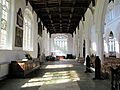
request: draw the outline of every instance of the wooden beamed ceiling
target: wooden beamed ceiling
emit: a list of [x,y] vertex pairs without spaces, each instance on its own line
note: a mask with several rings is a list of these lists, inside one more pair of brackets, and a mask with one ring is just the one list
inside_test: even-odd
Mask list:
[[69,33],[73,34],[73,32],[77,29],[75,28],[79,25],[79,21],[83,18],[81,17],[84,17],[84,15],[91,2],[92,1],[93,3],[93,0],[27,0],[28,1],[29,1],[35,11],[40,18],[44,25],[51,34],[56,33]]

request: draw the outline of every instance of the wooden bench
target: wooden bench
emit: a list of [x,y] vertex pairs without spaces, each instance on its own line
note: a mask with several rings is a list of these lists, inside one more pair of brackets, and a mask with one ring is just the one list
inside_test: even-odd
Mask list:
[[40,66],[40,64],[39,59],[35,58],[37,59],[34,59],[26,61],[18,60],[20,61],[11,61],[10,65],[9,66],[9,75],[13,77],[24,77],[31,72],[39,68]]
[[[109,75],[108,78],[110,77],[111,72],[110,67],[114,67],[113,68],[120,65],[120,58],[110,57],[104,57],[104,60],[102,65],[101,66],[101,72],[106,74]],[[95,57],[91,57],[91,61],[93,69],[95,66]]]

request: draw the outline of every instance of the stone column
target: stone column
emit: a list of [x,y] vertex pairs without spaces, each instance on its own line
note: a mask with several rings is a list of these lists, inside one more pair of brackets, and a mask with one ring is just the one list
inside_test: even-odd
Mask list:
[[55,57],[55,52],[52,51],[54,51],[55,50],[54,47],[54,43],[53,45],[54,41],[53,39],[54,39],[53,35],[51,35],[51,52],[52,52],[54,53],[53,54]]
[[75,37],[75,33],[73,33],[73,55],[75,55],[76,50],[76,46]]
[[42,30],[42,34],[43,32],[42,37],[42,53],[45,53],[45,49],[44,51],[45,45],[45,30]]
[[76,45],[76,57],[80,56],[79,55],[79,51],[78,42],[79,44],[78,39],[78,29],[76,27],[76,32],[75,37],[76,35],[75,39]]
[[116,54],[116,58],[120,58],[119,49],[120,51],[119,46],[119,40],[115,40],[115,48]]
[[80,57],[83,57],[83,26],[81,21],[79,27],[80,27],[79,34],[79,47]]
[[85,51],[86,53],[85,57],[87,57],[87,55],[90,55],[90,36],[89,38],[90,34],[89,36],[90,32],[89,34],[89,29],[87,29],[85,35]]
[[97,37],[97,57],[98,55],[101,61],[101,63],[103,63],[104,57],[103,58],[104,51],[103,40],[103,36],[102,32],[97,32],[96,37],[97,35],[96,39]]
[[45,56],[47,56],[47,41],[48,43],[47,39],[49,39],[47,37],[48,33],[47,35],[47,30],[45,28],[45,38],[44,36],[45,40],[44,42],[45,46]]
[[104,51],[103,40],[104,26],[105,15],[106,13],[109,0],[98,0],[96,6],[95,13],[94,11],[95,15],[94,13],[95,21],[96,29],[97,35],[96,33],[97,40],[96,38],[97,42],[97,57],[98,55],[101,61],[101,65],[103,62],[104,58],[103,57]]
[[80,39],[81,40],[80,43],[80,57],[83,57],[83,41],[84,40]]
[[49,51],[51,55],[51,41],[50,32],[49,34]]
[[89,37],[87,36],[85,41],[85,45],[86,49],[85,48],[86,55],[84,56],[90,55],[90,44]]
[[46,32],[46,44],[47,42],[46,46],[47,56],[49,55],[49,33]]
[[110,37],[104,37],[104,41],[103,39],[104,43],[104,47],[105,57],[109,57],[109,53],[108,49],[109,39],[108,38]]

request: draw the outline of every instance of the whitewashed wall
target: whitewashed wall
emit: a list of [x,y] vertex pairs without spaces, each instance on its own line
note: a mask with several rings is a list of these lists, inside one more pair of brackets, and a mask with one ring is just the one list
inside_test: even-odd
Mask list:
[[[25,58],[25,51],[23,51],[23,48],[19,48],[15,47],[15,32],[17,13],[20,7],[22,10],[23,15],[24,17],[24,12],[25,8],[27,8],[32,12],[34,21],[33,25],[34,23],[34,27],[33,31],[34,29],[33,33],[34,31],[33,36],[33,51],[30,52],[30,53],[33,58],[37,57],[37,47],[36,49],[37,45],[37,41],[38,43],[37,38],[39,38],[35,36],[37,36],[37,30],[38,32],[37,27],[38,29],[37,22],[37,16],[35,12],[33,12],[31,11],[33,11],[31,6],[30,5],[29,3],[27,7],[26,4],[26,0],[13,0],[12,4],[11,2],[12,6],[12,15],[10,16],[12,20],[11,20],[10,24],[11,22],[11,26],[9,32],[10,30],[10,41],[8,42],[9,44],[10,50],[0,50],[0,78],[8,74],[8,69],[10,61],[15,60],[19,60],[23,58]],[[6,63],[8,64],[5,64]]]

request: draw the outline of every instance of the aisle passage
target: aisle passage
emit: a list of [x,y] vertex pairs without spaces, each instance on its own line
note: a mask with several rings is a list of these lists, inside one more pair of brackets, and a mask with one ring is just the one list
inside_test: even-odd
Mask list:
[[84,73],[85,69],[85,67],[81,64],[75,60],[63,60],[61,61],[55,61],[45,63],[42,67],[42,68],[34,72],[29,75],[24,79],[15,79],[17,78],[11,79],[7,79],[0,82],[0,90],[10,90],[8,89],[15,90],[110,90],[110,81],[108,80],[92,80],[93,77],[94,79],[94,73]]

